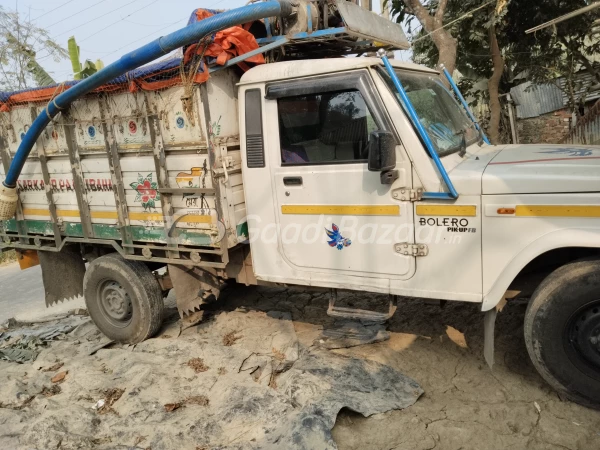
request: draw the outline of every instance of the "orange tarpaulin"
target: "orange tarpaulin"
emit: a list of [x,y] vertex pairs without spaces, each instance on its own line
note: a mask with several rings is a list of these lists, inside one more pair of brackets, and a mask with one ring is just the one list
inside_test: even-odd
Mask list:
[[[215,57],[217,65],[224,65],[227,61],[233,57],[238,56],[259,48],[254,36],[248,31],[241,26],[234,26],[216,33],[213,41],[209,44],[204,52],[204,56],[208,56]],[[187,64],[194,54],[201,54],[204,48],[203,44],[195,44],[186,49],[183,61]],[[198,21],[211,17],[213,14],[207,10],[197,9],[196,14]],[[265,63],[263,55],[259,54],[248,58],[246,61],[257,64],[261,64]]]
[[[128,89],[131,92],[135,92],[141,89],[148,91],[158,90],[181,84],[181,77],[178,70],[169,69],[164,71],[152,73],[148,78],[155,78],[163,74],[172,76],[161,80],[147,81],[144,77],[130,80],[128,84],[110,84],[104,85],[92,91],[91,93],[110,92]],[[52,86],[47,88],[21,92],[11,95],[5,103],[0,102],[0,112],[9,112],[11,105],[33,102],[43,102],[48,101],[73,86],[69,85],[62,84],[57,86]],[[196,73],[194,80],[195,83],[204,83],[209,77],[208,70]],[[173,73],[178,73],[174,77]]]

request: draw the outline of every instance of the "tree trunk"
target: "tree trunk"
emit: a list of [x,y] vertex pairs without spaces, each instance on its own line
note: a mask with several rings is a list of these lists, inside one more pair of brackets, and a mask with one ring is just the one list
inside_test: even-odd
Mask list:
[[439,30],[432,33],[432,38],[439,52],[438,61],[438,67],[443,65],[451,75],[455,69],[457,53],[457,41],[450,33],[445,30]]
[[443,28],[444,15],[447,6],[448,0],[439,0],[437,7],[433,15],[421,4],[420,0],[405,0],[405,3],[410,13],[414,15],[419,21],[424,29],[430,36],[439,52],[438,62],[438,66],[443,64],[450,74],[453,74],[456,65],[457,47],[457,41],[448,30]]
[[488,132],[491,143],[495,145],[500,143],[500,132],[499,130],[501,118],[501,106],[499,96],[499,86],[504,68],[504,61],[501,54],[498,43],[494,24],[491,24],[488,31],[491,55],[493,66],[493,73],[488,82],[489,101],[490,113],[490,120]]

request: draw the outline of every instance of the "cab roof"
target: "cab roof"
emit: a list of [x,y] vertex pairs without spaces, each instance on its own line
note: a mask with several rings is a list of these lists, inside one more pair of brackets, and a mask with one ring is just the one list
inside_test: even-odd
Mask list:
[[[246,84],[267,82],[287,79],[292,78],[301,77],[352,70],[374,66],[383,66],[381,58],[371,57],[346,57],[344,58],[314,59],[280,62],[260,65],[253,68],[246,72],[241,78],[239,84]],[[390,59],[391,66],[398,68],[437,74],[439,72],[421,65]]]

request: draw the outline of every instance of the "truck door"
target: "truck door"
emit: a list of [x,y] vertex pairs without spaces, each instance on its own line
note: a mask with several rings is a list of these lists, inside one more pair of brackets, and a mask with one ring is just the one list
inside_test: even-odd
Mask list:
[[411,203],[392,198],[398,187],[412,187],[410,164],[399,143],[396,148],[399,178],[392,184],[382,184],[380,173],[368,171],[367,163],[369,134],[376,130],[393,130],[390,121],[366,71],[348,73],[268,84],[266,88],[266,102],[276,102],[276,107],[267,109],[278,117],[268,117],[269,134],[279,134],[278,139],[272,139],[269,151],[277,154],[269,156],[272,187],[276,203],[276,217],[278,221],[278,246],[281,257],[297,270],[301,270],[376,278],[408,279],[415,272],[415,258],[400,251],[399,243],[414,243],[413,210]]

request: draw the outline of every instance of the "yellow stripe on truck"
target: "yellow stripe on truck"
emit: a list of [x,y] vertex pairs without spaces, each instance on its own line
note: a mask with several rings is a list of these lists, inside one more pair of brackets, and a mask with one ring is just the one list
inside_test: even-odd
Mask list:
[[[164,221],[163,215],[158,213],[129,212],[129,220],[140,221]],[[209,215],[200,215],[188,214],[181,219],[180,222],[185,223],[212,223],[212,217]],[[118,215],[116,211],[92,211],[90,212],[92,219],[118,219]],[[27,209],[27,208],[22,211],[25,216],[41,216],[50,217],[50,211],[46,209]],[[79,210],[57,210],[57,217],[80,217]],[[179,215],[174,218],[177,219]]]
[[[25,208],[27,209],[23,209],[23,214],[33,216],[50,216],[50,211],[47,209],[29,209]],[[60,217],[80,217],[79,210],[57,210],[57,215]]]
[[580,205],[517,205],[515,209],[515,216],[536,217],[569,217],[596,218],[600,217],[600,206],[594,205],[590,206]]
[[400,215],[400,205],[283,205],[281,208],[282,214],[311,215],[345,215],[368,216]]
[[477,214],[477,207],[474,205],[426,205],[422,204],[416,206],[416,214],[420,216],[444,216],[449,217],[453,216],[468,217],[475,217]]

